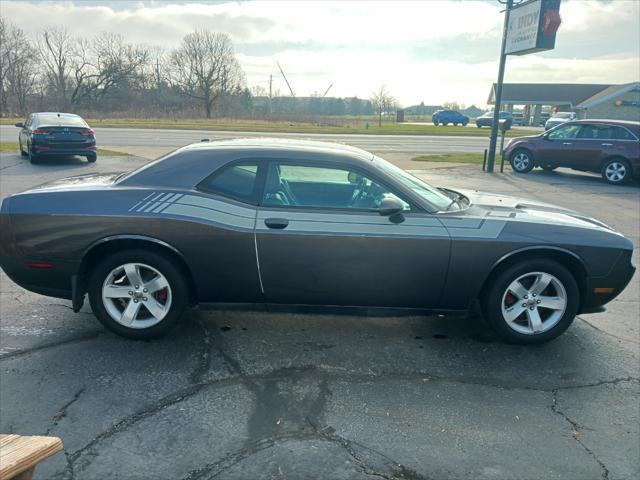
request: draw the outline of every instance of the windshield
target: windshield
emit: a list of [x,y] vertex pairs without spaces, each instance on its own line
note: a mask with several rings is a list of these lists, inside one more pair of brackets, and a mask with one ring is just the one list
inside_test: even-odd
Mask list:
[[390,163],[383,159],[376,156],[373,163],[386,173],[392,176],[398,181],[435,207],[440,211],[444,211],[451,208],[452,202],[452,197],[444,193],[436,188],[431,186],[400,168]]

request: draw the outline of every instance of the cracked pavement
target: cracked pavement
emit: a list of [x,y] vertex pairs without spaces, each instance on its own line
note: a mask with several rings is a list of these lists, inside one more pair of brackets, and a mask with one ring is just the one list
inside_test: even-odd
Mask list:
[[[478,316],[392,316],[262,311],[191,310],[180,326],[164,339],[148,342],[129,341],[105,332],[85,306],[80,314],[71,313],[69,302],[28,293],[0,274],[0,432],[56,435],[63,439],[66,452],[44,462],[35,470],[37,479],[426,479],[453,478],[504,479],[633,479],[640,475],[640,285],[637,274],[625,292],[601,314],[580,316],[562,337],[546,345],[530,348],[506,345],[487,332]],[[640,238],[640,188],[636,185],[610,187],[593,176],[564,171],[484,176],[477,167],[419,164],[399,157],[392,159],[435,184],[473,188],[540,199],[588,213],[622,231],[638,245]],[[133,157],[101,158],[93,165],[71,159],[33,167],[15,155],[1,154],[0,188],[3,196],[54,178],[94,171],[119,171],[138,165],[144,160]]]

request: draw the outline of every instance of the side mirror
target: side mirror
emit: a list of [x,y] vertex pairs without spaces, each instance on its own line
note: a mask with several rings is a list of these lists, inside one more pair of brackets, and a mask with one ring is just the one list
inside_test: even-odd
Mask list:
[[21,122],[17,123],[15,123],[15,127],[22,128],[24,128],[24,124]]
[[392,223],[400,223],[404,221],[404,217],[402,213],[404,206],[397,198],[388,197],[383,199],[380,205],[379,210],[379,214],[382,216],[387,216]]

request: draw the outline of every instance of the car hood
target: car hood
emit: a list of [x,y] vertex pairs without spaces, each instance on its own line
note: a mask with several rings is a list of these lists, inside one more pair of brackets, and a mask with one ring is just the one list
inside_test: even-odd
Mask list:
[[108,173],[88,174],[68,177],[48,182],[32,188],[23,193],[40,193],[65,190],[94,190],[106,188],[112,185],[121,172],[115,173]]
[[500,218],[510,221],[551,224],[607,231],[620,235],[621,234],[602,222],[572,210],[543,202],[533,200],[469,190],[458,190],[457,191],[468,197],[471,202],[470,210],[492,218]]

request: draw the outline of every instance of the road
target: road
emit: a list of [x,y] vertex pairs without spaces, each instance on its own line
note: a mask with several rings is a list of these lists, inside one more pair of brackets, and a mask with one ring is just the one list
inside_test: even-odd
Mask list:
[[[382,153],[393,152],[415,154],[458,152],[481,152],[488,147],[488,137],[394,135],[332,134],[236,132],[200,130],[160,129],[100,128],[95,128],[97,141],[100,147],[126,151],[133,147],[133,153],[139,153],[136,147],[166,150],[201,141],[204,137],[214,140],[243,137],[280,137],[299,138],[346,143],[369,151]],[[17,139],[18,128],[4,125],[0,127],[0,137],[4,142]]]
[[[392,317],[223,310],[188,312],[180,326],[164,339],[146,342],[127,341],[103,330],[87,306],[74,315],[67,301],[40,296],[19,288],[0,272],[0,432],[57,435],[63,439],[66,450],[36,468],[36,479],[227,479],[329,479],[333,480],[467,478],[490,479],[637,479],[640,468],[640,307],[639,275],[602,315],[581,315],[564,335],[547,345],[529,348],[503,344],[487,331],[479,317],[431,316]],[[592,215],[623,232],[638,246],[640,239],[640,190],[637,185],[617,187],[604,184],[598,177],[565,171],[485,175],[475,166],[444,166],[416,173],[436,184],[472,188],[548,201]],[[92,165],[81,159],[57,160],[35,166],[13,154],[0,154],[0,185],[3,197],[45,181],[76,174],[131,169],[145,162],[134,157],[105,157]]]

